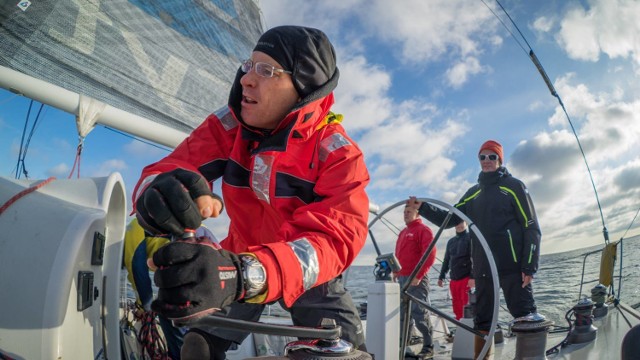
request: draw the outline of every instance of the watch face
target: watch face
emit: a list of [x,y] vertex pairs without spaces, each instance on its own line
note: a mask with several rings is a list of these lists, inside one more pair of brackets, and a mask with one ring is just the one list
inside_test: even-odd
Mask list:
[[248,289],[259,289],[263,287],[266,281],[266,276],[264,267],[254,258],[250,256],[243,256],[242,258],[244,265],[244,272],[245,282]]
[[247,276],[249,281],[254,284],[260,284],[264,282],[265,281],[265,277],[264,270],[261,266],[249,266],[247,270]]

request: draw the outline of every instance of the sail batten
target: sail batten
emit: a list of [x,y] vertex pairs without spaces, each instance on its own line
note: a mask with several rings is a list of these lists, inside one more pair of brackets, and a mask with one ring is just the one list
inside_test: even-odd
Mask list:
[[241,60],[250,55],[252,47],[262,32],[259,9],[255,1],[221,0],[166,0],[161,2],[138,0],[49,0],[34,2],[24,10],[12,2],[4,2],[0,8],[0,65],[44,81],[183,132],[188,132],[199,124],[212,111],[226,103],[231,83]]

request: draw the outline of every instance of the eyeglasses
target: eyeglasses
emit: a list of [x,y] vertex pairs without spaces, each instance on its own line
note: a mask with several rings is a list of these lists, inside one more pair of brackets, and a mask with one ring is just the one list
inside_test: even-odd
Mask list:
[[261,62],[254,62],[250,59],[242,61],[241,68],[242,72],[249,73],[255,64],[255,70],[256,74],[262,77],[269,78],[273,77],[277,73],[284,73],[291,74],[293,72],[282,69],[277,68],[267,63]]
[[499,159],[499,158],[497,154],[492,154],[486,155],[482,154],[478,156],[480,161],[484,161],[487,159],[491,161],[495,161]]

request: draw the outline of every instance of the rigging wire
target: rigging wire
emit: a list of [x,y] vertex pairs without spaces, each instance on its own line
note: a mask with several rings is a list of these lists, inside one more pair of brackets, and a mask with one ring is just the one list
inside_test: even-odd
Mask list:
[[494,0],[508,18],[510,22],[517,31],[529,50],[527,51],[518,40],[513,33],[502,20],[488,5],[484,0],[481,0],[489,10],[493,13],[507,30],[522,49],[526,52],[542,77],[550,92],[558,101],[568,121],[577,142],[580,151],[588,172],[589,176],[595,195],[602,224],[605,244],[609,244],[609,237],[605,222],[599,197],[595,184],[592,173],[578,135],[563,102],[560,97],[539,60],[535,54],[532,48],[514,21],[499,1],[500,0]]
[[22,156],[22,166],[25,177],[26,178],[28,178],[28,173],[25,168],[24,165],[24,160],[26,157],[27,153],[31,140],[32,139],[39,121],[41,119],[41,115],[44,108],[44,104],[41,104],[30,131],[26,141]]
[[171,152],[172,150],[166,147],[158,145],[158,144],[131,135],[113,128],[103,125],[104,128],[124,136],[143,143],[157,148],[168,152]]
[[[401,230],[401,229],[392,222],[388,220],[383,217],[381,217],[380,220],[392,233],[397,236]],[[391,228],[393,227],[394,229]]]
[[625,237],[627,233],[630,229],[635,221],[635,220],[640,212],[640,208],[639,207],[635,215],[627,229],[625,231],[621,238],[621,241]]
[[[640,212],[640,208],[639,208],[636,213],[634,217],[622,236],[619,241],[620,247],[620,258],[618,284],[618,289],[617,298],[615,299],[620,299],[621,294],[622,282],[623,276],[622,278],[622,273],[624,257],[624,243],[623,241],[627,233],[631,228],[635,221],[635,220]],[[617,306],[617,301],[616,304]]]
[[[39,120],[44,116],[43,111],[45,104],[41,104],[27,136],[27,130],[29,127],[29,121],[35,100],[31,99],[29,107],[26,115],[19,149],[18,153],[18,157],[15,169],[15,179],[20,179],[21,175],[24,175],[26,179],[29,179],[29,175],[25,165],[25,161],[28,149],[31,141],[39,124]],[[168,152],[172,150],[171,149],[131,135],[121,131],[103,125],[103,127],[121,135]],[[75,161],[69,177],[70,179],[77,165],[77,174],[80,178],[80,168],[79,159],[81,148],[80,145],[75,157]]]
[[26,132],[28,126],[28,122],[33,104],[34,100],[31,100],[27,113],[23,129],[20,145],[18,154],[18,158],[15,171],[15,178],[18,179],[20,178],[20,170],[22,158],[22,153],[24,145],[25,138]]
[[31,100],[25,119],[18,156],[15,173],[15,178],[19,180],[22,173],[27,179],[29,178],[28,173],[25,166],[25,160],[29,145],[31,140],[33,136],[44,107],[44,104],[41,104],[40,107],[29,132],[29,134],[27,137],[27,130],[29,123],[30,115],[34,104],[34,100]]

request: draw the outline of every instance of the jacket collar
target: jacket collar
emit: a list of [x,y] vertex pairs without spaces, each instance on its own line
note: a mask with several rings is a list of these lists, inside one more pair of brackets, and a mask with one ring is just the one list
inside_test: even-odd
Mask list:
[[500,166],[496,171],[490,172],[480,172],[478,179],[478,183],[481,185],[488,185],[497,183],[500,178],[506,177],[510,177],[512,175],[508,171],[505,166]]

